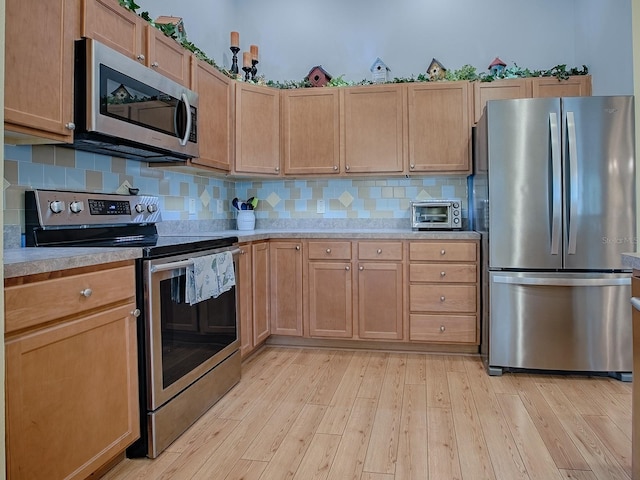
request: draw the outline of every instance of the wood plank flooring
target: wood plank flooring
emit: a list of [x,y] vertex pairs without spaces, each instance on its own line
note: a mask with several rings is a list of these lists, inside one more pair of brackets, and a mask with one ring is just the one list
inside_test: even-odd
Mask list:
[[105,475],[106,480],[158,479],[259,480],[406,480],[550,480],[554,479],[607,480],[631,479],[631,385],[605,377],[593,377],[516,374],[488,377],[479,358],[472,356],[289,348],[266,346],[243,364],[243,380],[157,459],[125,459]]

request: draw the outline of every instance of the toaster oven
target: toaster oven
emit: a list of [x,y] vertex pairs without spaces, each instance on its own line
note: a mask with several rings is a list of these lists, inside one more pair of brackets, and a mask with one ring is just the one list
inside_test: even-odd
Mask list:
[[453,230],[462,228],[462,220],[461,203],[459,199],[450,199],[446,200],[435,200],[415,201],[411,202],[411,208],[412,228],[415,230]]

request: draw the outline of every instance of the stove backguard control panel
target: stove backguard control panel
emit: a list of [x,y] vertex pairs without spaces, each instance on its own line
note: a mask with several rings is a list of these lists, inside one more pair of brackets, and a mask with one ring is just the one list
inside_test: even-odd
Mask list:
[[151,196],[137,195],[99,194],[94,193],[50,190],[34,190],[25,192],[25,208],[27,216],[35,222],[35,216],[40,227],[45,228],[73,226],[81,226],[139,224],[155,223],[161,221],[161,216],[157,197]]

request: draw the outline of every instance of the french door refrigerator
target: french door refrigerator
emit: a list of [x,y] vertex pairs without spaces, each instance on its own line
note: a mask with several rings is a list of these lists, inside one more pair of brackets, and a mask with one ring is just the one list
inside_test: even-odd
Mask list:
[[471,192],[476,229],[483,234],[484,258],[483,298],[484,304],[482,351],[490,374],[500,375],[504,369],[525,369],[582,372],[605,372],[630,381],[632,366],[632,325],[629,305],[631,272],[621,266],[621,252],[636,251],[634,106],[632,97],[572,97],[489,101],[475,132],[476,171]]

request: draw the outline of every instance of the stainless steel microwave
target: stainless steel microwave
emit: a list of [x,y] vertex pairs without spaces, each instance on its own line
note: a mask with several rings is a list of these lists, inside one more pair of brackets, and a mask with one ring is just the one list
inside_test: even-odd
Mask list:
[[449,199],[447,200],[435,200],[415,201],[411,202],[412,228],[416,230],[426,230],[431,229],[450,230],[462,228],[462,214],[461,203],[459,199]]
[[128,57],[92,39],[81,39],[75,43],[74,98],[74,117],[75,127],[73,147],[81,150],[153,162],[181,161],[198,156],[198,94]]

